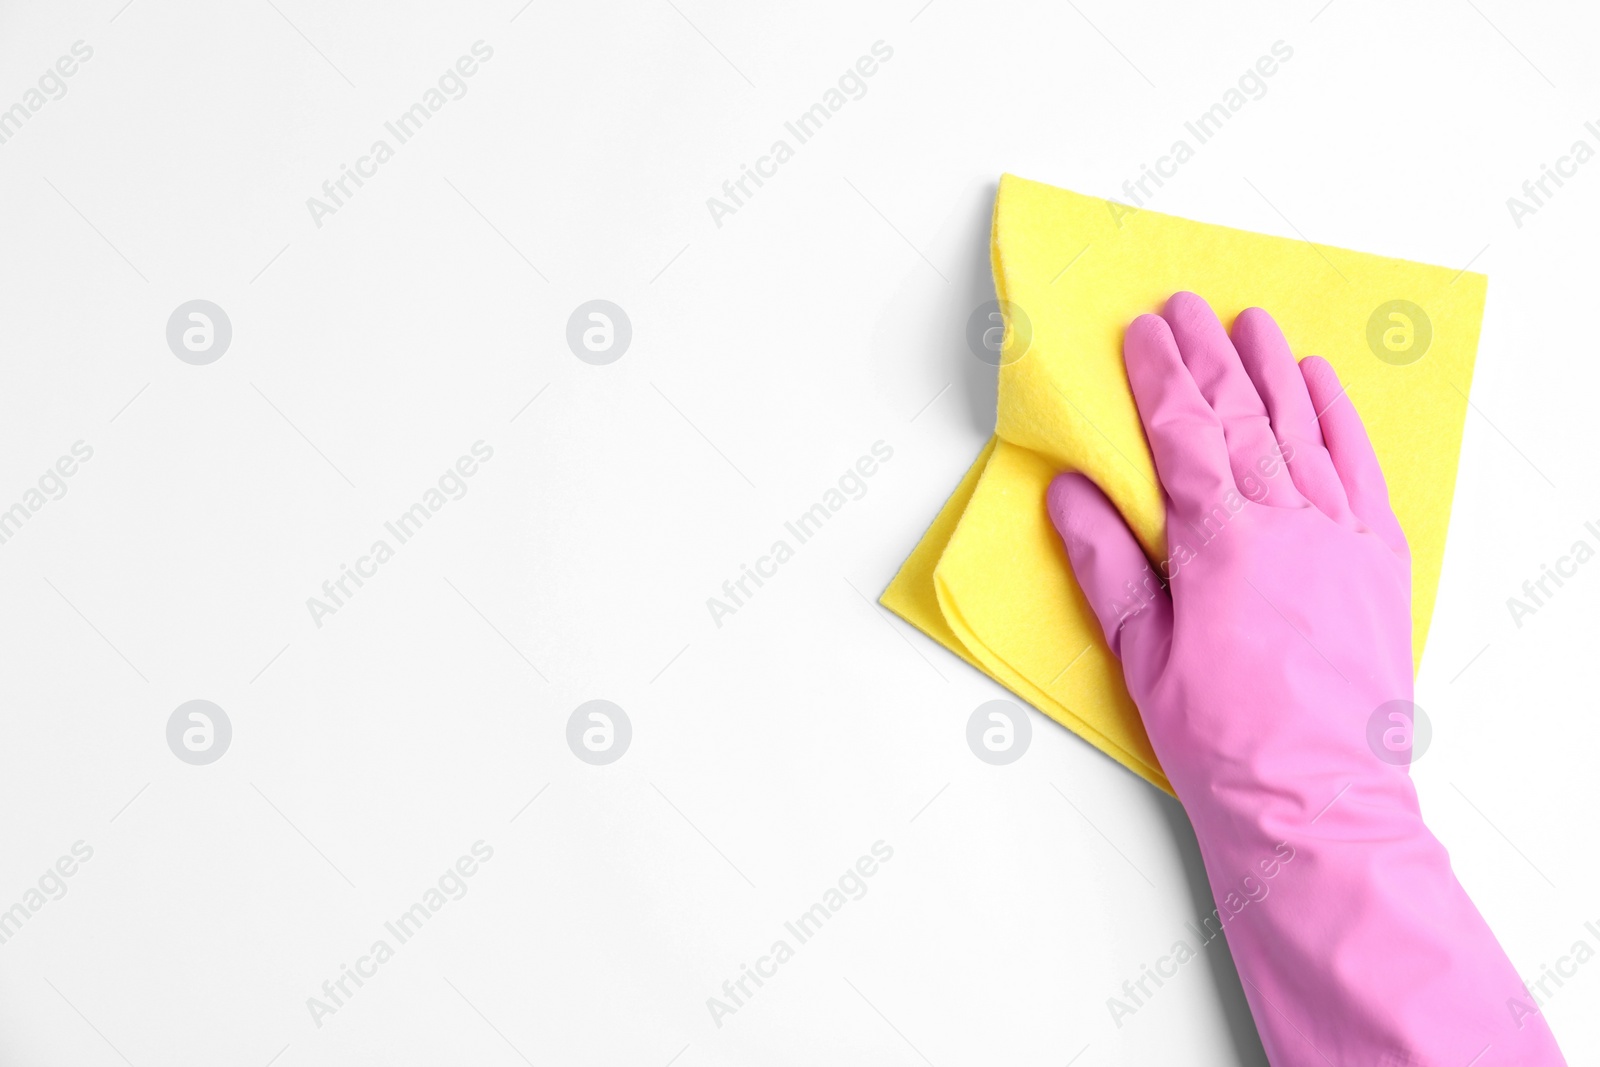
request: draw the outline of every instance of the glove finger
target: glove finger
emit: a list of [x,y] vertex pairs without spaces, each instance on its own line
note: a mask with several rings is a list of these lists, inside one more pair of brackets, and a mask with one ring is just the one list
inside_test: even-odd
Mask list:
[[1304,358],[1299,364],[1311,402],[1317,412],[1324,440],[1355,517],[1378,535],[1396,553],[1407,557],[1409,553],[1404,534],[1391,508],[1382,470],[1360,418],[1331,365],[1318,356]]
[[1236,317],[1232,333],[1234,345],[1267,410],[1280,451],[1286,460],[1292,480],[1306,499],[1335,521],[1349,521],[1351,514],[1342,484],[1326,447],[1305,380],[1277,323],[1261,308],[1249,308]]
[[1125,675],[1136,700],[1153,678],[1154,658],[1166,644],[1161,635],[1171,635],[1172,608],[1169,594],[1114,506],[1093,482],[1081,474],[1065,473],[1054,478],[1047,493],[1047,510],[1065,545],[1072,571],[1100,625],[1111,651],[1123,660]]
[[1183,361],[1200,392],[1222,424],[1234,481],[1244,496],[1259,503],[1283,507],[1302,507],[1305,501],[1291,479],[1263,476],[1265,468],[1281,474],[1278,444],[1265,405],[1221,323],[1207,302],[1192,292],[1178,292],[1167,301],[1163,314],[1176,340]]
[[1220,507],[1235,489],[1222,425],[1184,366],[1177,344],[1165,319],[1148,313],[1134,320],[1128,329],[1123,346],[1129,379],[1163,488],[1177,518],[1192,522]]

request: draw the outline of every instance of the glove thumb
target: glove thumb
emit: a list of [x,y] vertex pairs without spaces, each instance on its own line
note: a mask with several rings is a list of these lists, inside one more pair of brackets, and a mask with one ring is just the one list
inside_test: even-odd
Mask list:
[[1122,660],[1131,691],[1137,695],[1150,665],[1150,654],[1159,648],[1163,634],[1170,634],[1172,614],[1170,594],[1112,503],[1092,481],[1078,473],[1064,473],[1054,478],[1047,493],[1047,511],[1064,543],[1073,574],[1098,620],[1110,650]]

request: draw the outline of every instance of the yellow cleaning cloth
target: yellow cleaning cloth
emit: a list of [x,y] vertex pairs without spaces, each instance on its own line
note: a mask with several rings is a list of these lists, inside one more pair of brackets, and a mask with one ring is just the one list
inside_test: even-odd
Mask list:
[[1414,656],[1419,665],[1439,577],[1487,281],[1485,276],[1227,228],[1131,208],[1007,175],[1001,180],[993,218],[991,258],[1007,333],[1001,361],[996,432],[880,599],[884,605],[1147,780],[1171,792],[1124,685],[1122,673],[1076,583],[1045,509],[1045,489],[1058,470],[1082,470],[1107,492],[1153,560],[1165,559],[1164,509],[1156,475],[1126,377],[1122,354],[1123,331],[1137,315],[1158,310],[1171,293],[1188,289],[1208,300],[1226,326],[1245,307],[1262,306],[1276,318],[1297,357],[1318,353],[1334,364],[1370,434],[1412,552]]

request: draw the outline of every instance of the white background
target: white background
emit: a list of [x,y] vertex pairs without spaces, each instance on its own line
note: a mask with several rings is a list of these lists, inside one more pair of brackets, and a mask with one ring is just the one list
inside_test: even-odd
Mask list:
[[[1599,922],[1593,673],[1599,562],[1518,629],[1505,603],[1597,521],[1593,277],[1599,161],[1517,228],[1505,201],[1600,119],[1592,13],[1502,0],[1164,5],[874,2],[779,6],[674,0],[315,4],[302,0],[8,3],[0,20],[0,107],[10,106],[80,39],[94,55],[1,149],[0,509],[12,505],[79,439],[95,455],[0,551],[0,909],[12,905],[80,839],[94,855],[0,950],[0,1064],[934,1064],[1263,1063],[1231,963],[1215,945],[1118,1029],[1105,1002],[1211,909],[1188,824],[1175,804],[1040,715],[1022,761],[991,768],[966,748],[967,716],[1003,691],[872,603],[992,429],[993,375],[965,350],[966,316],[992,293],[986,241],[994,184],[1002,172],[1114,196],[1280,39],[1295,51],[1268,85],[1150,204],[1172,214],[1488,272],[1490,293],[1439,606],[1418,689],[1437,736],[1416,770],[1428,819],[1525,978],[1535,979]],[[880,439],[895,453],[855,500],[719,630],[704,604]],[[705,1005],[879,839],[895,854],[828,926],[719,1029]],[[316,627],[305,604],[480,439],[495,456],[345,607]],[[835,118],[719,229],[705,204],[880,39],[894,55]],[[306,1004],[479,839],[495,850],[468,887],[318,1028]],[[494,58],[344,206],[316,227],[305,204],[480,39]],[[1551,998],[1547,1015],[1573,1064],[1600,1062],[1600,961]],[[625,307],[635,335],[622,360],[591,367],[566,348],[568,314],[594,297]],[[627,710],[634,741],[612,766],[582,764],[564,741],[573,708],[601,697]],[[191,367],[167,349],[167,316],[196,297],[226,309],[234,340],[217,363]],[[197,697],[224,707],[235,734],[221,761],[195,768],[167,748],[167,717]]]

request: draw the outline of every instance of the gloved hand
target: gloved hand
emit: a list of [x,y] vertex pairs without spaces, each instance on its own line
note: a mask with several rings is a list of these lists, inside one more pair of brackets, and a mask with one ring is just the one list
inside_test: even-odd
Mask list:
[[1297,365],[1277,324],[1259,308],[1240,313],[1230,338],[1202,298],[1179,292],[1162,312],[1134,320],[1125,337],[1126,368],[1168,503],[1168,559],[1155,571],[1110,501],[1083,475],[1063,474],[1049,488],[1047,505],[1078,581],[1117,656],[1158,757],[1194,826],[1226,936],[1269,1059],[1276,1066],[1542,1067],[1564,1062],[1542,1016],[1514,1012],[1507,1002],[1527,1002],[1521,980],[1451,870],[1447,854],[1422,821],[1408,765],[1382,759],[1369,743],[1369,722],[1384,704],[1413,698],[1409,553],[1360,419],[1328,363],[1312,356]]

